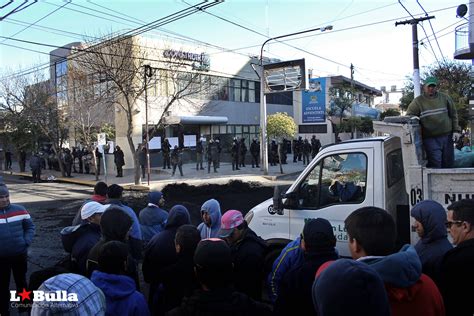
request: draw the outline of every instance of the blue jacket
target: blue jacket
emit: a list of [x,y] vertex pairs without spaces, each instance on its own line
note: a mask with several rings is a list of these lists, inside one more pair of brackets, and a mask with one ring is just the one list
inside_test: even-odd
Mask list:
[[35,227],[27,210],[23,206],[16,204],[11,204],[7,207],[0,210],[0,257],[2,258],[14,256],[26,253],[27,249],[30,245],[34,236],[35,231]]
[[168,213],[164,210],[158,207],[157,205],[150,203],[148,206],[141,210],[139,214],[139,220],[141,228],[143,240],[145,243],[152,239],[152,237],[163,230],[167,221]]
[[411,216],[413,217],[422,224],[424,230],[424,234],[415,246],[415,248],[421,260],[423,273],[427,274],[429,276],[435,281],[439,281],[439,272],[442,259],[446,252],[453,248],[447,237],[447,231],[445,225],[447,219],[446,212],[441,204],[435,201],[429,200],[424,200],[416,205],[411,211]]
[[86,263],[90,251],[100,239],[101,235],[101,230],[99,225],[84,221],[81,225],[65,227],[65,228],[61,230],[61,238],[65,251],[71,254],[71,258],[77,265],[77,271],[70,271],[72,272],[76,272],[82,275],[86,276]]
[[272,266],[272,269],[267,279],[267,284],[270,298],[274,303],[278,295],[279,287],[285,273],[289,271],[293,267],[298,266],[302,264],[304,259],[304,253],[300,247],[301,238],[299,237],[289,243],[288,243],[286,247],[282,250],[280,254],[274,262]]
[[135,315],[140,316],[145,315],[150,315],[147,303],[144,296],[136,290],[136,286],[134,280],[128,276],[104,273],[96,270],[92,273],[91,280],[98,288],[100,288],[105,295],[106,299],[106,315]]
[[221,224],[221,212],[220,205],[218,201],[214,199],[210,199],[203,204],[201,208],[201,212],[206,212],[210,214],[211,220],[211,227],[208,227],[204,222],[199,224],[197,228],[201,235],[201,239],[212,238],[217,237]]

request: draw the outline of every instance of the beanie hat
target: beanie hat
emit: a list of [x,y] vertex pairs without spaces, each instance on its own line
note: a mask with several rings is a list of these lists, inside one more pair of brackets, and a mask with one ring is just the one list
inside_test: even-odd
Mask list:
[[124,262],[126,262],[129,254],[129,250],[128,245],[123,242],[119,241],[108,241],[100,247],[99,252],[98,258],[98,262],[99,270],[105,273],[114,274],[120,274],[124,267]]
[[232,267],[232,260],[231,251],[229,247],[226,242],[221,239],[215,238],[201,240],[198,244],[194,256],[194,264],[201,268],[214,269],[228,267]]
[[110,204],[104,205],[94,201],[90,201],[82,206],[81,211],[81,219],[85,220],[86,219],[92,216],[97,213],[104,213],[106,209],[110,206]]
[[304,241],[308,251],[314,250],[332,248],[335,246],[336,240],[334,235],[333,228],[329,221],[320,217],[315,219],[311,219],[306,222],[303,229],[302,236],[301,236]]
[[312,296],[315,309],[320,316],[335,315],[385,316],[390,316],[390,307],[384,284],[381,278],[375,270],[367,264],[357,261],[349,259],[340,259],[333,262],[323,271],[319,275],[315,280],[312,287]]
[[9,196],[9,191],[6,185],[7,184],[1,183],[0,184],[0,196]]
[[66,315],[70,316],[91,315],[104,315],[106,308],[106,301],[103,292],[97,287],[87,278],[78,274],[68,273],[63,273],[48,279],[37,290],[49,293],[56,293],[56,291],[67,291],[68,295],[76,293],[78,301],[74,302],[65,301],[63,302],[33,302],[31,314],[44,316],[49,315]]
[[162,192],[158,191],[153,191],[148,194],[149,203],[151,203],[157,205],[158,205],[160,200],[163,196]]

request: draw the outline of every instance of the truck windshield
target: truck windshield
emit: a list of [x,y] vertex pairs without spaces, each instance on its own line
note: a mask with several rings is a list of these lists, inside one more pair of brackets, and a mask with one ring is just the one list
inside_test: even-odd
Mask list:
[[330,204],[349,203],[360,203],[364,200],[367,174],[367,157],[362,153],[348,153],[328,156],[323,159],[310,173],[307,178],[303,181],[299,191],[299,203],[301,208],[320,208]]

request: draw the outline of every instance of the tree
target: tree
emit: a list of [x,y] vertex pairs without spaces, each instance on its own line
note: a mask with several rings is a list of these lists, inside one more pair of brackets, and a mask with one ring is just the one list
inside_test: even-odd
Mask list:
[[[335,133],[335,138],[337,139],[339,133],[344,131],[345,127],[343,122],[343,118],[351,111],[354,101],[355,90],[352,86],[347,84],[344,84],[336,87],[334,86],[329,89],[330,107],[327,111],[328,116],[333,126],[333,129]],[[337,124],[333,119],[335,116],[337,119]]]
[[267,132],[268,138],[275,138],[278,143],[278,152],[280,171],[283,174],[282,162],[281,161],[280,149],[283,138],[291,139],[296,135],[297,127],[292,117],[285,113],[281,113],[279,112],[274,114],[267,117]]
[[108,89],[108,81],[101,81],[100,77],[93,73],[86,73],[83,68],[79,66],[74,59],[69,64],[67,72],[68,80],[71,87],[68,92],[68,104],[69,122],[71,123],[76,139],[89,149],[93,157],[92,161],[94,168],[96,181],[99,180],[97,161],[95,150],[95,144],[97,140],[97,134],[105,126],[109,126],[113,119],[110,114],[113,102],[112,97]]
[[[459,124],[464,130],[467,126],[469,121],[468,108],[468,98],[470,90],[470,81],[469,74],[471,67],[469,64],[451,60],[440,64],[436,64],[429,66],[422,76],[422,78],[433,76],[437,78],[439,83],[439,90],[447,94],[452,98],[458,113]],[[400,100],[402,109],[406,109],[413,99],[413,83],[411,79],[408,79],[403,90],[403,95]]]
[[[27,133],[36,137],[35,142],[39,145],[40,136],[44,136],[51,144],[52,149],[59,159],[62,146],[68,135],[68,129],[66,126],[66,118],[63,107],[58,104],[58,98],[50,81],[44,79],[44,74],[38,70],[29,75],[8,75],[3,77],[4,79],[1,85],[1,97],[4,101],[3,103],[4,109],[11,114],[3,118],[10,120],[6,124],[14,131],[16,136],[22,138]],[[62,175],[65,175],[63,166],[60,162],[59,166]],[[18,130],[24,127],[28,128],[25,132]]]

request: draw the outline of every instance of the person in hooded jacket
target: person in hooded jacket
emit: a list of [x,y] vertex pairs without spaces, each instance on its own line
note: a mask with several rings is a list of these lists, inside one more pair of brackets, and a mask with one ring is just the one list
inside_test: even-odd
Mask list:
[[177,256],[175,246],[175,236],[177,231],[180,226],[191,223],[190,216],[187,208],[181,205],[176,205],[171,208],[169,213],[167,222],[164,230],[159,233],[152,238],[147,245],[144,252],[144,257],[142,269],[145,282],[150,283],[149,302],[151,310],[155,306],[159,306],[162,290],[161,288],[163,280],[163,272],[165,268],[177,262]]
[[125,268],[127,263],[128,251],[128,247],[125,243],[118,241],[108,241],[100,247],[98,262],[98,269],[93,272],[91,278],[92,283],[100,289],[105,294],[106,304],[106,315],[128,315],[145,316],[150,315],[145,298],[141,293],[136,290],[136,286],[134,280],[126,275]]
[[162,192],[158,191],[153,191],[148,194],[148,198],[149,202],[147,206],[139,212],[139,219],[142,232],[143,241],[145,245],[151,240],[153,236],[160,232],[164,229],[168,217],[168,213],[163,208],[165,201]]
[[300,266],[295,266],[285,274],[279,288],[279,293],[274,306],[274,315],[290,315],[294,310],[294,306],[298,306],[298,312],[302,315],[316,315],[313,305],[311,290],[316,272],[321,265],[326,262],[338,259],[338,255],[335,249],[336,241],[331,224],[325,219],[318,218],[309,220],[305,224],[301,236],[301,242],[300,246],[304,253],[304,259]]
[[201,208],[201,215],[203,222],[199,224],[197,228],[200,233],[201,239],[212,238],[217,237],[221,224],[221,212],[220,205],[218,201],[214,199],[210,199],[205,202],[204,203]]
[[101,217],[109,205],[103,205],[96,202],[92,201],[85,204],[81,207],[81,217],[83,221],[80,225],[66,227],[61,230],[61,238],[64,249],[71,255],[71,260],[74,264],[74,271],[69,271],[86,276],[86,263],[89,252],[99,240],[101,236],[100,229],[100,225]]
[[264,262],[267,246],[264,240],[256,234],[253,230],[249,228],[240,211],[236,210],[229,210],[221,217],[221,228],[218,234],[219,238],[224,239],[229,245],[231,249],[234,267],[234,284],[237,290],[247,295],[256,300],[261,300],[262,292],[262,282],[264,274]]
[[194,268],[196,277],[199,283],[200,287],[193,292],[191,296],[183,298],[180,306],[173,309],[165,315],[171,316],[192,315],[208,315],[263,316],[271,315],[271,307],[267,305],[252,299],[246,294],[236,291],[233,287],[233,267],[231,250],[227,244],[220,239],[214,238],[201,240],[199,243],[194,254]]
[[[89,252],[86,263],[87,277],[91,276],[94,270],[98,269],[99,254],[101,248],[106,242],[113,241],[118,241],[127,243],[129,232],[132,226],[132,220],[123,210],[116,206],[112,205],[103,214],[100,221],[101,235],[100,239]],[[137,264],[131,254],[129,248],[129,253],[127,261],[126,274],[135,280],[138,289],[139,284],[138,279]]]
[[423,273],[420,259],[414,247],[410,245],[403,246],[399,252],[395,252],[397,233],[395,222],[388,212],[376,207],[362,207],[351,213],[345,220],[345,225],[349,239],[349,248],[352,258],[370,265],[380,276],[384,282],[390,305],[392,316],[420,315],[429,316],[445,316],[445,309],[443,299],[438,288],[432,279]]
[[415,248],[421,260],[423,273],[429,276],[439,285],[439,281],[440,277],[439,272],[442,259],[446,252],[453,248],[447,237],[447,232],[445,224],[447,217],[446,212],[443,206],[437,202],[432,200],[424,200],[415,205],[411,211],[411,216],[415,218],[414,227],[420,239],[416,244]]

